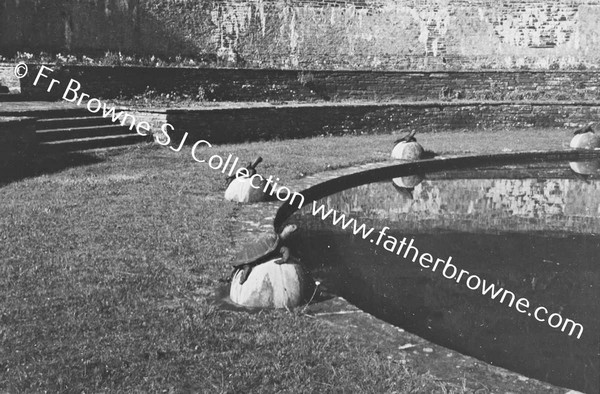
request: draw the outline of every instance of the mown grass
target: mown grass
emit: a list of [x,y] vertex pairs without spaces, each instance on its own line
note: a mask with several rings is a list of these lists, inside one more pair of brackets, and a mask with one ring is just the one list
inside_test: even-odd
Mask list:
[[[142,146],[129,152],[116,154],[97,153],[91,161],[47,174],[40,166],[23,179],[14,179],[0,187],[0,367],[0,390],[11,392],[280,392],[394,392],[463,392],[459,387],[447,385],[387,358],[383,349],[365,339],[351,337],[343,330],[297,312],[271,311],[251,314],[219,310],[210,304],[209,295],[229,268],[227,264],[241,245],[234,243],[232,218],[239,216],[238,205],[222,200],[224,175],[192,160],[189,149],[176,153],[157,146]],[[283,182],[324,170],[386,159],[395,136],[379,135],[269,142],[215,147],[206,154],[234,155],[248,161],[261,154],[264,158],[263,173],[276,175]],[[559,130],[515,130],[507,132],[483,132],[427,134],[419,137],[426,147],[440,153],[561,148],[566,134]]]

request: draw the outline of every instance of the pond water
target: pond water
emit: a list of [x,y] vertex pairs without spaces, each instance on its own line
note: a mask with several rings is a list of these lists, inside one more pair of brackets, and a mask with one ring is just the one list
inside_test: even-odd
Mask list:
[[[314,216],[312,203],[293,214],[287,221],[299,224],[300,229],[292,240],[292,250],[328,291],[343,297],[356,306],[380,318],[436,343],[499,366],[557,385],[595,394],[599,392],[600,268],[600,161],[572,166],[568,163],[554,162],[439,172],[368,184],[341,191],[317,201],[374,230],[366,239],[332,224],[332,220]],[[496,289],[505,289],[514,294],[514,302],[508,292],[503,302],[482,294],[482,285],[474,290],[467,286],[466,278],[474,275]],[[455,269],[469,271],[462,279],[447,278],[441,270],[450,257]],[[389,237],[414,243],[410,253],[405,259],[405,249],[398,255],[391,242],[384,246]],[[436,270],[421,264],[412,257],[428,253],[433,261],[442,260]],[[534,313],[539,306],[546,307],[537,315],[547,320],[552,313],[558,313],[551,322],[535,320]],[[568,325],[561,331],[566,318],[581,325],[582,331]],[[521,303],[520,311],[514,306],[521,297],[531,303],[528,309]],[[378,245],[379,230],[389,226]],[[477,278],[468,282],[473,288],[478,283]],[[452,276],[450,267],[445,274]],[[398,184],[415,188],[401,188]]]

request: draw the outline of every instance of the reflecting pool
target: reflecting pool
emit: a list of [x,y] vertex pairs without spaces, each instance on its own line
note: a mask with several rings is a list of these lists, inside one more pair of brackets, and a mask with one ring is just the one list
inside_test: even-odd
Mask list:
[[[375,228],[366,238],[353,234],[353,223],[345,229],[328,219],[313,215],[313,204],[308,204],[287,220],[301,225],[293,240],[292,250],[327,290],[340,296],[369,313],[441,345],[540,380],[589,393],[599,393],[600,272],[600,160],[577,163],[558,162],[534,163],[440,172],[401,177],[347,189],[318,200],[315,204],[344,213],[346,222],[352,217],[358,226],[365,225],[362,232]],[[469,273],[457,280],[457,276],[449,277],[452,269],[443,270],[447,263]],[[495,299],[481,290],[492,285],[495,291],[502,291]],[[406,242],[401,252],[397,251],[402,240]],[[437,259],[441,260],[435,270],[431,267]],[[429,255],[423,262],[420,256]],[[385,234],[379,232],[387,226]]]

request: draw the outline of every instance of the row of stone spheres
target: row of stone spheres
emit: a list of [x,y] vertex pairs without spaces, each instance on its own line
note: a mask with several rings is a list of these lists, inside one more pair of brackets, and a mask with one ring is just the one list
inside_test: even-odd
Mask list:
[[231,0],[0,0],[0,54],[11,55],[17,51],[83,54],[96,57],[108,51],[147,56],[182,56],[239,67],[255,68],[360,69],[366,70],[465,69],[539,69],[543,70],[564,69],[582,70],[597,67],[600,54],[600,1],[472,0]]

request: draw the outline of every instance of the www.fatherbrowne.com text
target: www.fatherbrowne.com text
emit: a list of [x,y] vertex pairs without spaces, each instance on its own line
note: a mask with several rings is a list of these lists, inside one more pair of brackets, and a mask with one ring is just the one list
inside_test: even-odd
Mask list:
[[[530,305],[530,301],[526,298],[516,299],[516,295],[512,292],[487,281],[451,263],[452,255],[446,260],[436,258],[428,253],[420,253],[412,238],[408,241],[405,237],[400,240],[385,233],[390,227],[385,227],[378,232],[377,238],[368,238],[376,229],[368,228],[363,224],[358,226],[354,218],[347,219],[345,215],[333,209],[326,210],[325,206],[314,201],[312,212],[314,216],[320,215],[323,221],[330,217],[334,225],[339,225],[344,229],[351,227],[353,233],[379,246],[383,240],[382,247],[387,251],[407,259],[412,256],[411,261],[433,272],[440,272],[446,278],[467,286],[470,290],[481,291],[481,295],[486,296],[510,307],[514,307],[519,313],[526,314],[541,322],[545,322],[552,328],[567,332],[569,336],[576,335],[579,340],[583,332],[583,326],[557,313],[550,314],[547,308],[540,306],[534,309]],[[102,102],[81,91],[81,84],[72,78],[64,91],[62,98],[79,106],[87,99],[86,106],[91,113],[101,113],[104,118],[110,117],[113,123],[118,121],[123,125],[128,125],[131,131],[135,128],[139,136],[151,135],[150,124],[144,121],[138,122],[134,116],[123,111],[117,113],[115,107]],[[272,176],[265,179],[259,173],[252,176],[251,185],[256,189],[261,188],[265,181],[264,191],[270,190],[270,196],[275,195],[281,202],[297,203],[299,209],[303,207],[305,200],[302,194],[295,192],[284,186],[278,186]],[[199,140],[192,146],[192,156],[195,161],[208,164],[211,169],[226,173],[229,166],[229,176],[234,173],[238,176],[249,176],[248,170],[243,167],[235,168],[239,160],[236,156],[232,163],[231,153],[225,161],[221,156],[213,155],[208,161],[197,158],[196,149],[201,145],[212,147],[209,141]],[[169,132],[175,129],[170,123],[164,123],[160,129],[159,137],[154,139],[161,145],[166,146],[171,144]],[[42,65],[33,83],[36,87],[41,78],[49,78],[45,71],[51,72],[54,70]],[[188,136],[186,132],[178,148],[169,147],[174,151],[180,152]],[[55,85],[60,85],[60,81],[52,78],[46,91],[51,91]],[[254,179],[259,180],[255,186]],[[22,72],[19,77],[24,77]]]
[[382,247],[387,251],[419,264],[423,268],[442,274],[446,279],[453,280],[458,284],[466,285],[470,290],[479,292],[483,295],[515,309],[520,313],[525,314],[541,322],[546,322],[551,328],[559,329],[563,332],[568,331],[569,337],[574,335],[580,339],[584,329],[582,325],[570,319],[562,317],[559,313],[549,314],[549,310],[543,305],[533,309],[528,298],[517,298],[513,292],[488,282],[477,275],[463,269],[459,269],[456,265],[452,264],[452,255],[446,260],[435,257],[428,253],[420,253],[419,249],[415,246],[413,237],[409,240],[405,237],[400,240],[385,233],[390,227],[384,227],[376,233],[376,238],[369,238],[376,229],[368,227],[364,224],[358,225],[354,218],[347,218],[344,214],[332,209],[326,210],[325,206],[313,202],[312,214],[324,220],[331,218],[333,224],[338,225],[343,229],[350,228],[354,235],[360,235],[364,240],[368,240],[378,246],[383,242]]

